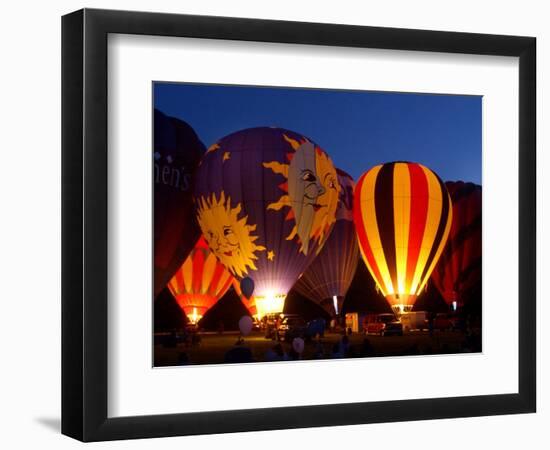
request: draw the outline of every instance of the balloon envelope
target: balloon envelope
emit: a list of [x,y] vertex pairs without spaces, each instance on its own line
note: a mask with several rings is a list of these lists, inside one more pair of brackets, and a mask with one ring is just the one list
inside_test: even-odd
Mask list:
[[250,299],[254,291],[254,284],[253,280],[249,277],[244,277],[240,282],[240,286],[242,294],[245,298]]
[[192,184],[194,173],[205,150],[204,146],[190,126],[181,120],[170,117],[155,109],[154,114],[154,266],[154,296],[157,296],[183,262],[200,236],[200,231],[194,217],[194,208],[192,196]]
[[314,143],[302,135],[283,129],[262,127],[239,131],[221,139],[206,152],[198,169],[195,196],[198,222],[211,249],[232,274],[239,279],[247,277],[253,279],[256,304],[271,312],[282,312],[287,293],[322,248],[334,225],[339,189],[336,171],[328,155]]
[[450,305],[455,302],[462,307],[469,291],[481,282],[482,238],[482,191],[481,186],[472,183],[456,182],[446,182],[446,186],[450,194],[453,205],[453,218],[449,238],[446,246],[435,269],[432,274],[431,279],[447,303]]
[[298,337],[293,339],[292,344],[293,349],[297,352],[296,353],[300,354],[303,352],[304,348],[304,340],[301,338]]
[[354,205],[354,218],[360,247],[363,258],[379,289],[396,312],[410,309],[423,288],[435,266],[446,243],[452,222],[452,205],[450,197],[444,184],[435,173],[423,165],[407,162],[395,162],[375,166],[360,177],[355,190]]
[[298,292],[321,306],[331,315],[340,314],[342,309],[344,298],[350,286],[357,267],[359,256],[359,251],[353,219],[353,195],[354,183],[352,177],[343,171],[337,169],[338,178],[341,189],[336,215],[336,222],[326,243],[319,254],[300,278],[294,287]]
[[249,335],[252,330],[253,322],[253,320],[248,316],[243,316],[239,321],[239,329],[242,336],[246,336]]
[[188,318],[193,323],[198,322],[204,315],[227,291],[233,279],[231,275],[209,249],[205,240],[201,237],[181,267],[171,279],[168,284],[169,289]]
[[266,313],[258,312],[255,298],[253,295],[247,298],[243,294],[241,290],[241,282],[233,277],[233,282],[232,284],[235,291],[243,304],[247,309],[249,313],[253,318],[257,316],[261,318]]

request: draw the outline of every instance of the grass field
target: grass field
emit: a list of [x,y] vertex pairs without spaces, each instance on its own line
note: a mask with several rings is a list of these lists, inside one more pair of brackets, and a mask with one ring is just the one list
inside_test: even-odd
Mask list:
[[[449,331],[441,332],[435,331],[432,337],[426,332],[409,333],[402,336],[378,336],[355,333],[349,336],[349,350],[346,357],[419,355],[423,354],[456,353],[481,349],[474,346],[463,347],[466,337],[464,333],[456,331]],[[200,333],[200,343],[194,345],[181,343],[176,345],[156,344],[154,348],[155,366],[170,366],[177,365],[181,353],[185,353],[190,364],[216,364],[223,363],[226,352],[235,346],[239,337],[238,333],[227,332],[223,334],[211,333]],[[314,359],[315,352],[319,353],[321,346],[323,355],[321,359],[331,359],[334,344],[340,342],[342,335],[334,333],[326,333],[319,343],[315,340],[306,343],[300,359]],[[276,340],[266,339],[263,333],[255,332],[244,339],[244,346],[250,348],[255,362],[265,361],[266,352],[277,344]],[[283,349],[288,355],[291,350],[291,343],[282,342]],[[371,347],[366,351],[362,344],[367,336]]]

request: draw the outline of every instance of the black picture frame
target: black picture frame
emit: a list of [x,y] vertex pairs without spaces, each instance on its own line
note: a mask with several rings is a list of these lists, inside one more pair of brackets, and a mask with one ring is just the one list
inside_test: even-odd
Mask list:
[[[263,20],[84,9],[62,17],[62,433],[83,441],[91,441],[341,425],[536,412],[536,66],[536,38],[525,37]],[[107,225],[107,38],[110,33],[301,44],[507,56],[519,56],[519,288],[518,295],[519,317],[519,393],[473,396],[271,408],[109,418],[107,414],[108,385],[107,376],[107,270],[108,266]]]

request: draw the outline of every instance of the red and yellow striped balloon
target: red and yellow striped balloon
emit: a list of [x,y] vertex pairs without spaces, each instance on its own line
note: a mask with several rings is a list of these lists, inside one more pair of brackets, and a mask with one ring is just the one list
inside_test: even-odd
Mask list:
[[394,162],[375,166],[361,176],[355,189],[354,202],[354,220],[362,256],[379,289],[386,298],[396,313],[410,310],[433,270],[442,252],[448,237],[452,221],[452,206],[450,197],[444,184],[434,172],[421,164],[408,162]]
[[231,275],[210,250],[203,236],[199,240],[185,261],[168,283],[169,289],[188,318],[193,324],[199,321],[204,315],[227,291],[233,279]]

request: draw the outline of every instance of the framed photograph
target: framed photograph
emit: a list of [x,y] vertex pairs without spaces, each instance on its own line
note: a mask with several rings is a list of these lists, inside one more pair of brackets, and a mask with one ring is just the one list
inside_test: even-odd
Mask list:
[[536,38],[324,24],[84,9],[63,17],[62,26],[62,246],[62,433],[83,441],[92,441],[535,412],[536,406],[536,178]]

